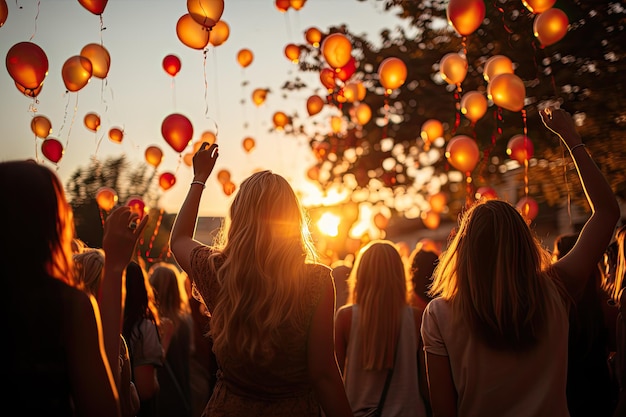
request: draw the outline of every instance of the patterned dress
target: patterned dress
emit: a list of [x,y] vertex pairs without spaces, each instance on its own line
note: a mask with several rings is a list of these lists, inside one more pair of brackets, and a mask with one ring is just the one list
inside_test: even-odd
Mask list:
[[[236,416],[248,417],[253,416],[264,417],[321,416],[321,410],[310,383],[307,365],[307,348],[308,332],[313,314],[320,300],[322,291],[327,281],[332,279],[328,267],[312,263],[306,276],[305,292],[300,303],[302,322],[280,329],[284,343],[271,362],[265,365],[254,362],[248,358],[237,356],[233,350],[230,354],[217,355],[217,360],[219,365],[218,380],[212,396],[203,413],[205,417]],[[216,277],[211,275],[208,261],[211,249],[201,245],[191,253],[191,272],[190,277],[203,299],[209,311],[214,309],[220,289]]]

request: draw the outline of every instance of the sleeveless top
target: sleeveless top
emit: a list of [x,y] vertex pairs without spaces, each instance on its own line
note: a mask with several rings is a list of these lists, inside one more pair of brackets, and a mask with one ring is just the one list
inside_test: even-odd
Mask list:
[[[403,311],[394,369],[382,411],[382,417],[426,417],[425,406],[419,390],[417,353],[418,345],[415,327],[415,322],[412,308],[408,305]],[[378,405],[385,383],[388,370],[365,370],[361,368],[360,335],[358,324],[359,316],[359,306],[355,304],[352,308],[352,319],[346,355],[346,363],[344,373],[344,383],[349,401],[355,417],[362,416]]]
[[[256,363],[248,358],[238,356],[233,352],[216,356],[219,365],[218,378],[213,394],[204,412],[204,416],[248,417],[252,415],[260,417],[320,416],[320,406],[314,395],[308,372],[307,351],[308,332],[313,314],[319,302],[326,281],[331,280],[330,269],[322,264],[311,264],[305,277],[306,289],[301,304],[303,322],[281,329],[283,344],[273,360],[267,366]],[[190,276],[210,313],[215,308],[220,287],[216,276],[211,274],[208,261],[209,256],[212,252],[210,247],[200,246],[192,250]]]

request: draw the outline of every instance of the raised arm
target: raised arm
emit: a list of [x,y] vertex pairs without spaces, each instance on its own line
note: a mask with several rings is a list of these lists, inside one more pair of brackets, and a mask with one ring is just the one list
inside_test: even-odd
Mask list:
[[569,113],[561,109],[548,109],[539,112],[544,125],[559,136],[568,149],[572,158],[592,213],[583,228],[575,245],[568,254],[555,263],[555,268],[572,295],[577,298],[580,294],[586,281],[601,258],[613,235],[615,226],[620,216],[620,210],[612,189],[586,149]]
[[190,274],[190,257],[191,251],[201,243],[193,239],[196,224],[200,200],[207,180],[211,173],[214,167],[219,154],[217,143],[210,145],[204,142],[193,158],[194,179],[191,184],[190,189],[176,218],[173,226],[170,238],[170,248],[179,266],[188,274]]

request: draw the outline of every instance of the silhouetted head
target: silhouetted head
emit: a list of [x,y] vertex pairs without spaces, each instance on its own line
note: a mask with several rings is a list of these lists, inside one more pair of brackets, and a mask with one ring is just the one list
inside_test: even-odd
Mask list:
[[425,301],[429,301],[431,298],[428,294],[428,292],[432,283],[432,276],[438,260],[438,255],[422,246],[422,247],[414,250],[410,256],[410,276],[412,283],[414,293]]

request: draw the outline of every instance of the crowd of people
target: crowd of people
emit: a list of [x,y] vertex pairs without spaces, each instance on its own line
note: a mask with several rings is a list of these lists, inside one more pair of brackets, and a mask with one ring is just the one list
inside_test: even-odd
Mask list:
[[171,231],[170,246],[175,262],[146,266],[135,249],[149,219],[120,206],[106,216],[102,248],[85,247],[75,236],[72,212],[56,173],[33,161],[0,162],[0,191],[20,198],[0,206],[7,238],[0,240],[4,280],[10,293],[3,307],[9,318],[9,398],[16,400],[23,415],[157,417],[280,416],[371,416],[394,417],[464,416],[580,416],[617,417],[626,415],[626,231],[615,196],[578,135],[571,115],[560,109],[541,110],[542,121],[567,147],[592,212],[583,227],[575,233],[556,237],[553,248],[544,247],[520,212],[511,204],[495,199],[477,201],[463,211],[457,228],[443,247],[421,240],[407,258],[405,248],[390,240],[372,240],[359,249],[353,261],[324,266],[319,260],[303,207],[286,179],[270,171],[255,172],[240,185],[218,239],[209,245],[193,239],[203,190],[219,156],[218,144],[203,144],[193,158],[194,178]]

